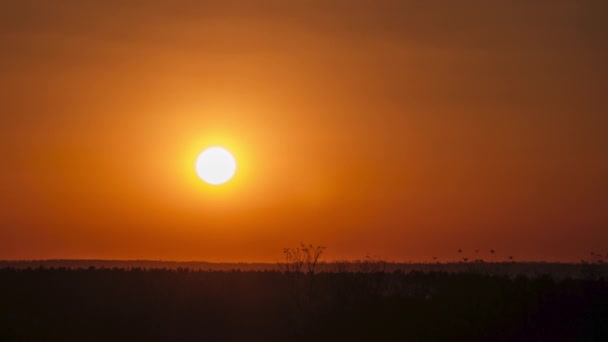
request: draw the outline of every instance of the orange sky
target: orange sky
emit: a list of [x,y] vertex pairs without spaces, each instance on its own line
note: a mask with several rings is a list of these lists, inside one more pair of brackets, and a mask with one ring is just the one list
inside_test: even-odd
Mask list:
[[[398,261],[457,258],[457,249],[497,249],[499,259],[511,255],[520,260],[579,260],[592,251],[608,252],[608,133],[607,6],[604,1],[436,1],[215,1],[200,1],[0,0],[0,259],[87,258],[234,261],[278,261],[282,248],[303,241],[327,246],[327,258],[363,258],[367,254]],[[195,177],[194,159],[210,143],[232,149],[239,164],[236,179],[222,188],[210,188]]]

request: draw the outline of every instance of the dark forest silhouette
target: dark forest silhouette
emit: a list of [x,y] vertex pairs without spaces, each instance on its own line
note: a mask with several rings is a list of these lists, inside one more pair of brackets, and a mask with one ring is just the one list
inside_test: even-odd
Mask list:
[[564,267],[577,267],[578,274],[575,278],[565,273],[551,275],[542,271],[546,265],[537,263],[537,272],[531,276],[503,271],[517,263],[463,262],[455,264],[428,264],[426,271],[388,269],[389,263],[369,257],[357,263],[341,262],[319,263],[324,247],[302,245],[284,250],[285,259],[276,270],[193,270],[186,268],[166,269],[134,267],[130,268],[4,267],[0,272],[0,341],[40,340],[85,341],[131,340],[378,340],[608,340],[608,272],[603,260],[596,259],[575,265],[560,265]]

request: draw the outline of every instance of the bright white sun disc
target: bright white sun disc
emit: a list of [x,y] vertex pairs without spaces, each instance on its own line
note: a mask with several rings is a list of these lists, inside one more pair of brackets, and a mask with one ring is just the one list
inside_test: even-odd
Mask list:
[[215,185],[220,185],[230,180],[234,175],[236,171],[236,161],[232,154],[227,150],[221,147],[210,147],[203,151],[198,157],[196,161],[196,171],[199,177],[208,184]]

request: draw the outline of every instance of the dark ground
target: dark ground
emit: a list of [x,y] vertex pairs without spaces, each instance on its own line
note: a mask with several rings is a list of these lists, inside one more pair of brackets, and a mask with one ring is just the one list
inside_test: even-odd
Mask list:
[[133,341],[300,340],[368,341],[395,340],[467,341],[476,340],[507,341],[608,341],[608,282],[601,277],[555,279],[549,276],[523,277],[494,276],[477,273],[452,274],[436,272],[319,273],[312,279],[304,274],[285,274],[275,271],[202,271],[149,269],[24,269],[0,268],[0,341]]

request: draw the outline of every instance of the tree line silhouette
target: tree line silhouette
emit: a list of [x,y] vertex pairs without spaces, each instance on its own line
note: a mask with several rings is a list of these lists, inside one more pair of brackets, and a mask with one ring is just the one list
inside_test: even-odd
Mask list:
[[277,270],[251,271],[232,270],[226,271],[180,269],[112,268],[0,268],[0,341],[45,340],[78,341],[153,340],[292,340],[483,340],[515,341],[528,340],[608,340],[608,286],[604,264],[596,261],[578,266],[600,266],[591,273],[573,277],[556,277],[540,272],[529,276],[480,271],[476,268],[467,269],[464,260],[458,272],[440,268],[424,271],[390,270],[390,263],[369,256],[355,265],[343,261],[321,263],[325,247],[301,244],[295,248],[286,248],[283,252],[284,259]]

